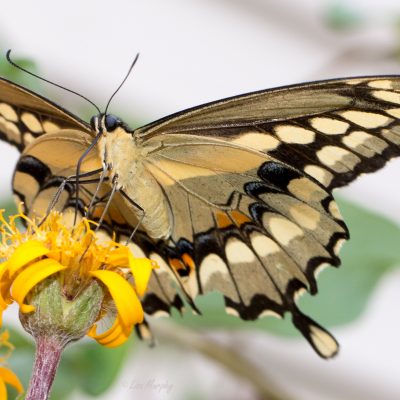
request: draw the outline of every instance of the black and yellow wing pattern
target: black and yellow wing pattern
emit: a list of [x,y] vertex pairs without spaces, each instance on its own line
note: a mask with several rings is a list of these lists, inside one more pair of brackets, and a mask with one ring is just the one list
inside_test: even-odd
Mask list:
[[[167,234],[157,235],[142,223],[131,245],[134,254],[155,259],[161,267],[151,278],[150,289],[143,302],[147,314],[170,314],[172,307],[182,310],[184,297],[195,309],[194,297],[214,291],[224,293],[227,313],[251,320],[268,315],[282,317],[289,312],[295,325],[321,356],[327,358],[336,354],[338,347],[334,338],[323,328],[300,311],[296,304],[297,297],[304,291],[317,292],[316,275],[326,265],[339,266],[339,247],[350,236],[332,195],[333,189],[347,184],[363,173],[379,169],[390,159],[400,154],[400,76],[383,76],[322,81],[257,92],[230,98],[183,111],[133,131],[125,131],[144,152],[139,165],[164,198],[168,215]],[[14,175],[14,191],[30,213],[41,214],[46,210],[62,179],[75,174],[77,160],[94,139],[90,126],[47,100],[3,79],[0,83],[0,130],[3,138],[23,150]],[[124,240],[139,221],[129,205],[118,192],[107,213],[106,226]],[[75,183],[68,182],[57,205],[58,209],[75,211]],[[91,153],[82,164],[82,173],[100,168],[103,160],[97,153]],[[95,188],[88,183],[80,192],[78,208],[82,211],[89,203]],[[109,188],[105,183],[96,200],[97,212],[101,213]],[[152,186],[148,185],[140,204],[145,209],[152,200]],[[118,171],[140,180],[128,163],[126,170]],[[57,127],[49,132],[44,126],[50,123]]]

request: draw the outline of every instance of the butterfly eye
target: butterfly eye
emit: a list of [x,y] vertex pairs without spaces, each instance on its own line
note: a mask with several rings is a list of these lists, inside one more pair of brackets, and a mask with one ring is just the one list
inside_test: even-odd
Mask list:
[[111,115],[106,115],[105,120],[105,127],[107,130],[108,131],[112,131],[117,128],[118,124],[119,126],[119,121],[115,116]]

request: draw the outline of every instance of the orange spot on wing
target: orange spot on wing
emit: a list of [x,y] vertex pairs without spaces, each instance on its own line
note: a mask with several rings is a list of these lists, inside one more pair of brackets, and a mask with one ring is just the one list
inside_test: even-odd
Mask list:
[[169,260],[169,264],[177,271],[181,269],[185,269],[185,266],[182,261],[176,258],[170,258]]
[[249,222],[251,222],[251,219],[244,214],[239,211],[235,210],[230,212],[230,215],[232,219],[239,228],[242,224]]
[[195,265],[194,261],[190,255],[186,253],[185,252],[182,256],[182,259],[187,266],[189,266],[190,269],[193,270],[195,269]]
[[232,225],[232,222],[228,215],[224,212],[220,211],[217,211],[215,214],[217,225],[218,228],[222,229]]

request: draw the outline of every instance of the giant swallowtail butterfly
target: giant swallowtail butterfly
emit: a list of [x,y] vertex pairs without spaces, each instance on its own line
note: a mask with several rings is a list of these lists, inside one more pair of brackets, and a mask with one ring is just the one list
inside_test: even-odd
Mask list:
[[[4,79],[0,79],[0,137],[21,150],[13,181],[13,189],[18,201],[23,201],[29,214],[43,215],[51,203],[55,208],[73,216],[76,208],[81,214],[90,205],[90,218],[100,218],[113,188],[115,193],[105,213],[104,226],[116,232],[120,240],[125,240],[140,221],[131,247],[135,255],[154,258],[161,267],[151,278],[150,289],[144,300],[145,311],[150,315],[170,313],[173,307],[182,310],[184,297],[195,308],[193,298],[216,290],[224,294],[227,313],[249,320],[268,315],[282,316],[289,311],[294,324],[322,358],[329,358],[337,353],[337,341],[323,328],[299,310],[295,300],[302,291],[317,292],[316,275],[326,265],[339,266],[339,248],[348,237],[348,231],[332,196],[332,190],[349,183],[361,174],[379,169],[391,158],[400,155],[400,76],[378,76],[322,81],[244,94],[182,111],[132,131],[119,119],[111,115],[99,114],[88,124],[47,99]],[[74,179],[64,179],[76,174],[78,160],[93,142],[97,134],[98,142],[80,164],[79,192]],[[98,172],[106,167],[106,179],[98,186]]]

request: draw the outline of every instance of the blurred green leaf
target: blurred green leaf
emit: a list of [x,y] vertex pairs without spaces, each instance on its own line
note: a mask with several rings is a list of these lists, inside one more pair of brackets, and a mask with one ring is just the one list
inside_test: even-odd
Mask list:
[[340,2],[329,5],[326,12],[325,11],[324,19],[326,23],[331,29],[339,31],[346,31],[351,29],[357,27],[363,23],[363,16],[357,11]]
[[[339,204],[345,220],[350,230],[351,238],[345,245],[341,253],[342,265],[339,269],[330,268],[323,272],[319,280],[319,293],[316,298],[308,294],[303,297],[300,302],[300,308],[308,314],[324,325],[335,325],[348,323],[355,319],[364,311],[371,293],[382,276],[391,268],[400,264],[400,228],[385,218],[343,200],[339,200]],[[223,309],[223,303],[222,294],[213,293],[207,296],[197,298],[196,303],[204,315],[200,317],[187,313],[182,317],[176,315],[175,320],[179,323],[198,329],[204,328],[245,329],[260,329],[288,335],[298,334],[292,325],[289,317],[282,321],[274,318],[264,318],[257,321],[244,322],[238,318],[226,315]]]
[[[40,86],[40,81],[17,68],[12,65],[8,62],[6,58],[6,54],[7,50],[2,48],[0,51],[0,76],[10,80],[14,82],[18,83],[23,86],[28,86],[33,89],[38,89]],[[11,53],[12,60],[20,66],[36,74],[38,69],[36,63],[32,59],[16,57],[16,58],[13,57],[13,53]]]
[[67,349],[63,358],[58,374],[58,381],[69,382],[69,394],[71,389],[71,381],[85,393],[94,396],[101,394],[108,389],[118,375],[122,367],[132,341],[131,340],[119,347],[110,349],[93,342],[73,345],[72,347]]

